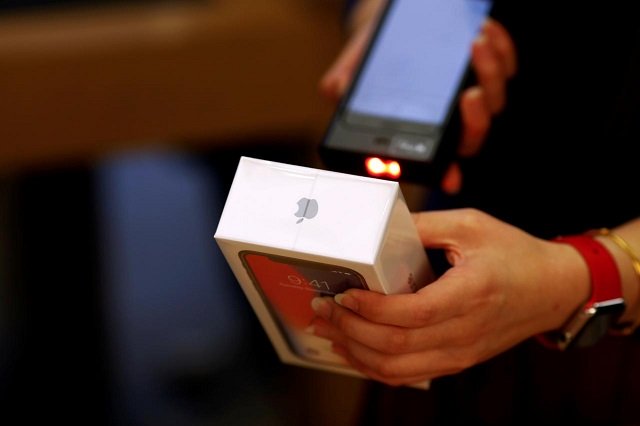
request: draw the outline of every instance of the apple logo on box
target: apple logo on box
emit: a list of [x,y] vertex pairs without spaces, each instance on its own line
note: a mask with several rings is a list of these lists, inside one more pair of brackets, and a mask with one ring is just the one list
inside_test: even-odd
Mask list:
[[305,219],[312,219],[317,215],[318,211],[318,202],[314,199],[309,199],[304,197],[297,201],[298,210],[294,213],[296,217],[301,218],[295,223],[297,224],[301,223]]

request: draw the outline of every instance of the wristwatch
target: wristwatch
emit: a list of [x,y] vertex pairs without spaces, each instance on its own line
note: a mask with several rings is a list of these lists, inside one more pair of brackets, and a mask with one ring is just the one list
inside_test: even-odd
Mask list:
[[620,274],[614,259],[605,247],[592,237],[584,235],[558,237],[552,241],[571,245],[581,254],[588,266],[591,280],[591,294],[589,298],[568,320],[560,329],[552,331],[536,336],[540,342],[546,346],[565,351],[569,346],[584,347],[593,345],[605,335],[609,328],[624,311],[625,307],[622,291]]

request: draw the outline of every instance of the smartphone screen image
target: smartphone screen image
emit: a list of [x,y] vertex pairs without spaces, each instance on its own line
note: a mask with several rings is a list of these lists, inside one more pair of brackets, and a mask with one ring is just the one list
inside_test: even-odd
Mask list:
[[343,360],[332,352],[330,342],[310,334],[305,331],[316,316],[310,305],[313,298],[321,296],[333,296],[352,288],[368,289],[364,278],[354,270],[340,266],[251,251],[241,251],[239,256],[255,287],[261,294],[288,345],[292,352],[304,359],[332,364],[344,364]]
[[380,121],[365,121],[363,117],[376,117],[418,126],[437,126],[443,123],[460,82],[464,77],[469,56],[469,48],[489,10],[490,2],[485,0],[397,0],[390,3],[386,25],[380,28],[378,42],[373,45],[369,57],[347,103],[346,121],[355,124],[380,124]]
[[[425,165],[436,167],[455,152],[459,124],[457,114],[458,95],[468,82],[470,56],[472,43],[491,10],[492,0],[389,0],[376,31],[352,84],[335,114],[322,146],[329,164],[342,169],[344,165],[334,158],[340,156],[344,160],[348,155],[375,156],[402,161],[401,165],[419,167],[424,173]],[[449,164],[441,164],[442,171]],[[362,158],[358,158],[359,164],[363,164]]]

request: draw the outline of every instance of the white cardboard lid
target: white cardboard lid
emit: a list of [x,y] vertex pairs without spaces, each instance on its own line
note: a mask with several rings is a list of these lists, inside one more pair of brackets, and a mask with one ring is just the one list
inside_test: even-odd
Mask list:
[[[383,240],[390,213],[398,196],[399,185],[395,182],[267,161],[242,156],[240,161],[214,238],[268,246],[316,255],[373,264]],[[313,217],[298,217],[306,208],[308,216],[312,216],[314,209],[306,200],[314,200],[317,204],[317,214]]]

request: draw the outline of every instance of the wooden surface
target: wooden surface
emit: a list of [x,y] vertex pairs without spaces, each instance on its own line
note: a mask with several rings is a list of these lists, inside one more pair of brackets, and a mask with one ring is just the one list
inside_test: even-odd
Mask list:
[[124,6],[107,8],[14,14],[0,17],[0,172],[29,169],[72,161],[92,159],[113,152],[154,144],[173,146],[223,146],[243,140],[258,140],[296,133],[320,137],[333,108],[317,94],[318,80],[343,43],[339,22],[340,0],[212,0],[178,4]]

